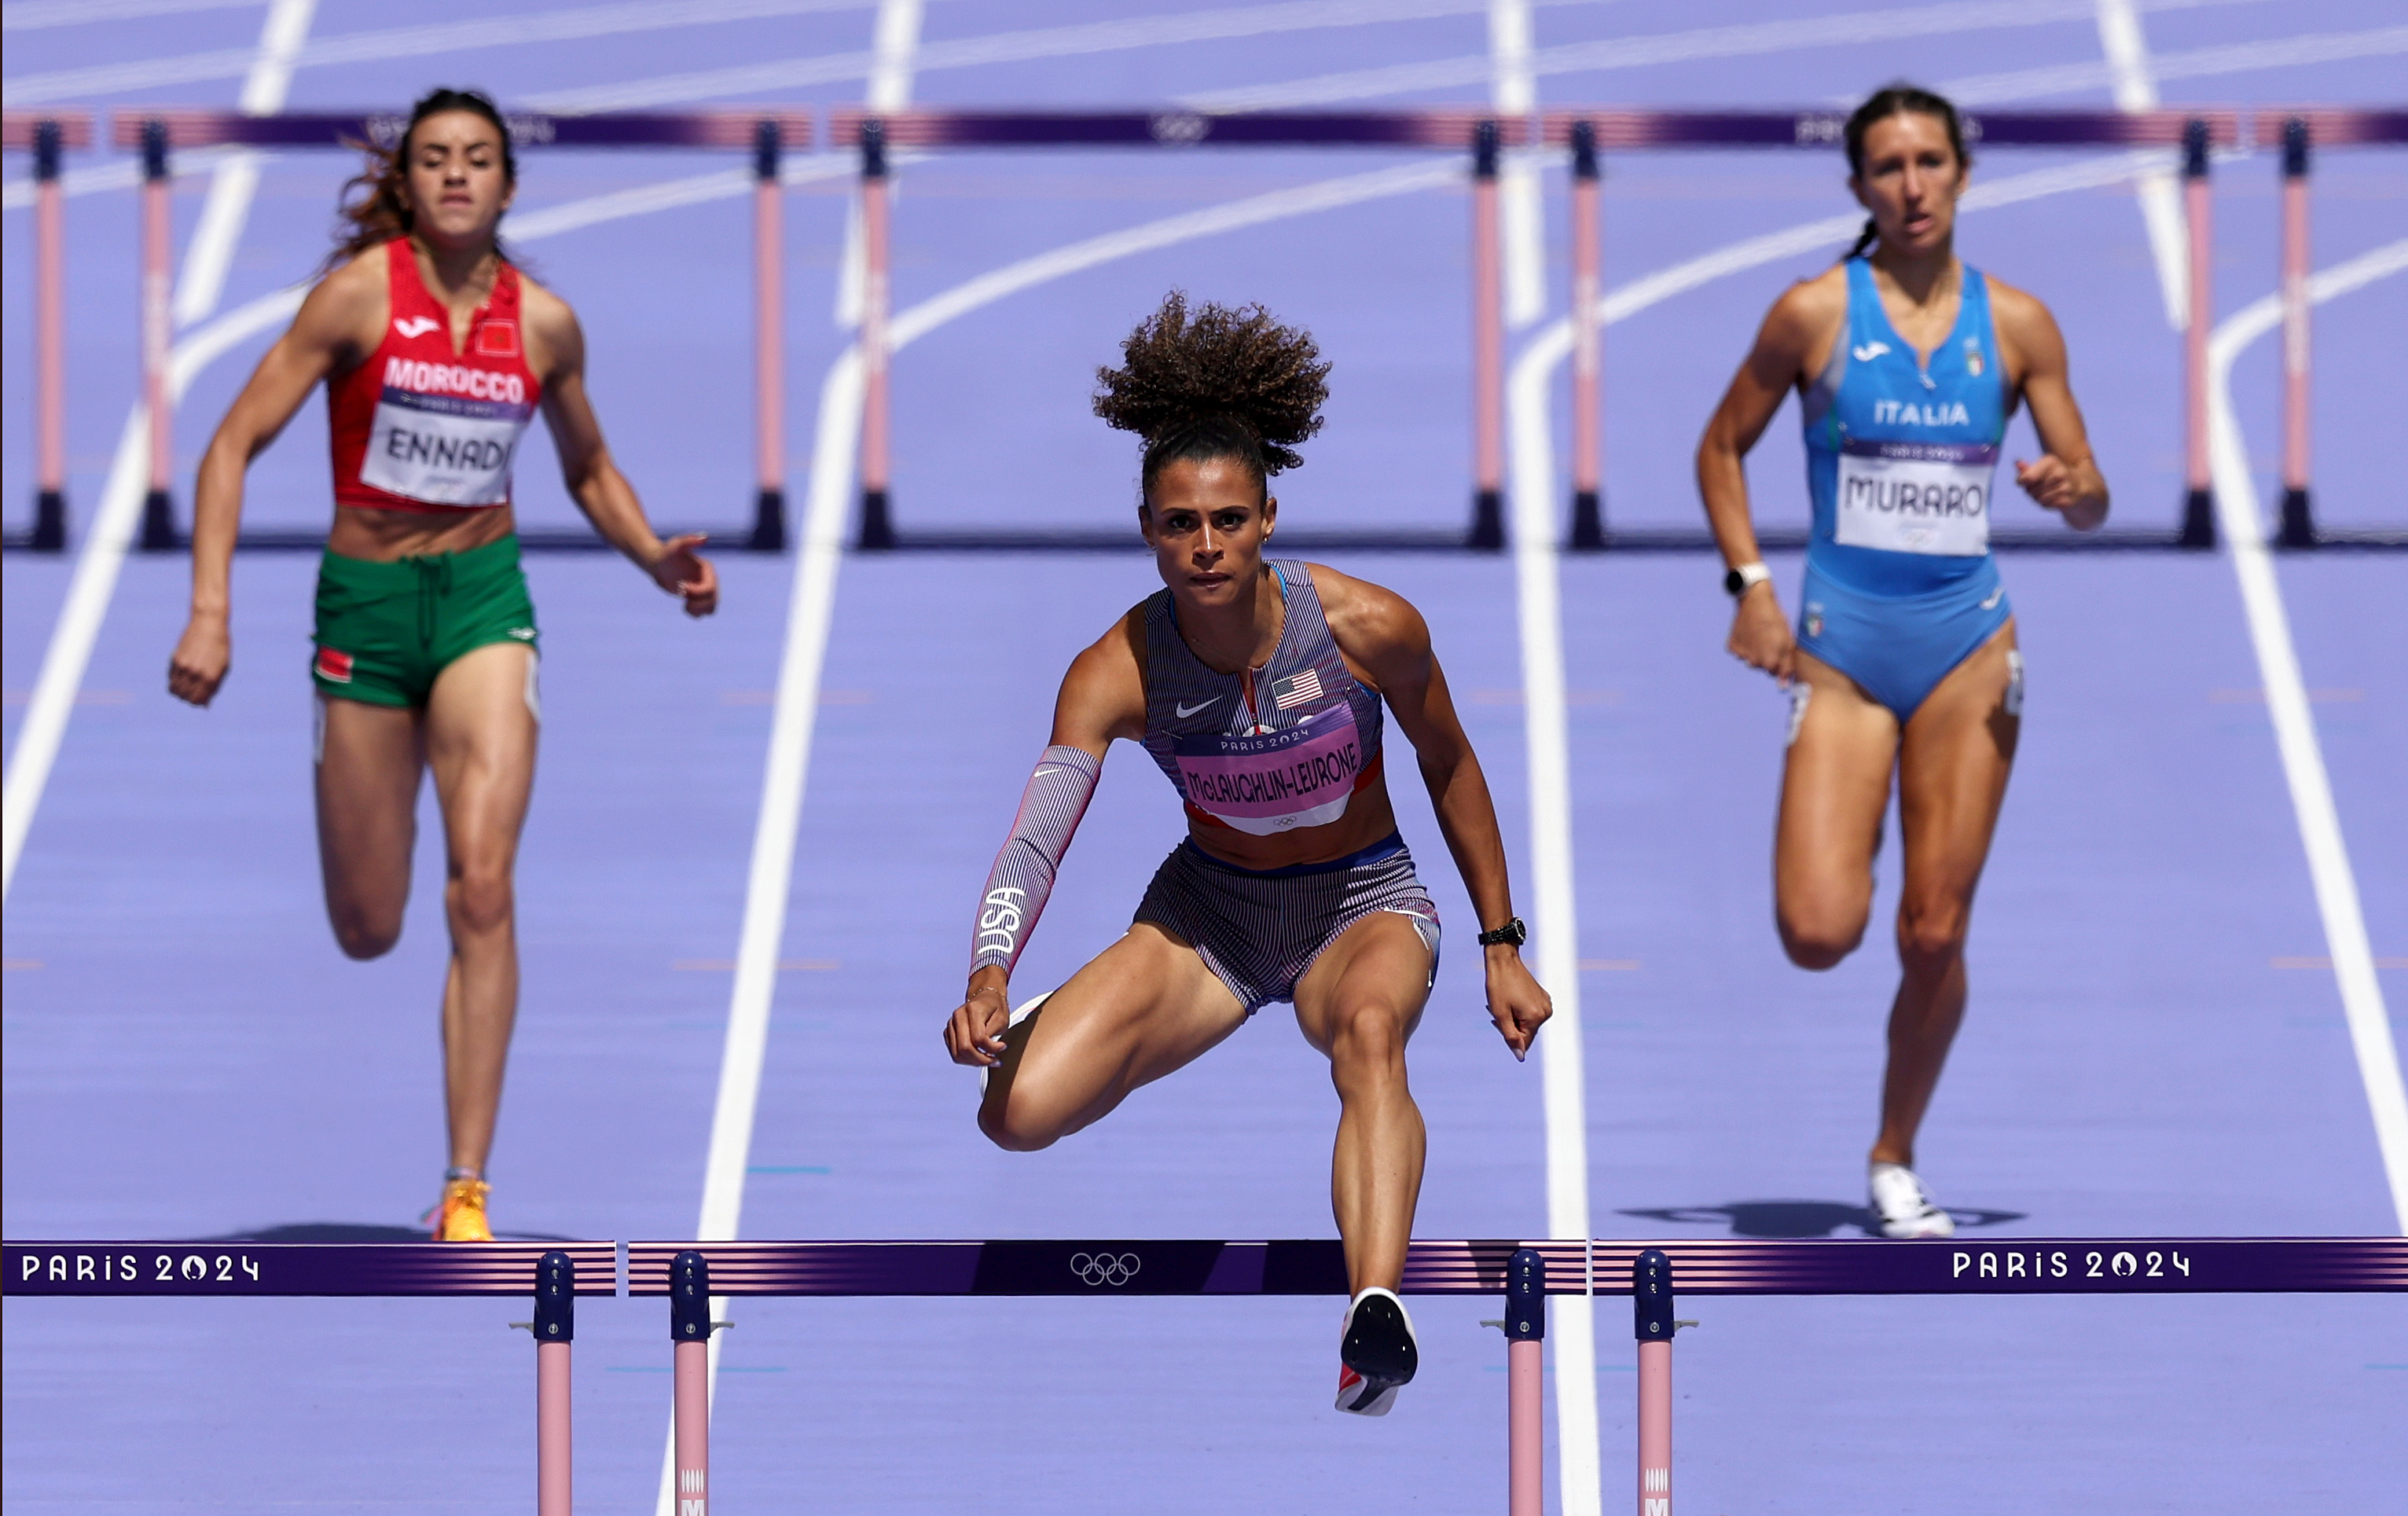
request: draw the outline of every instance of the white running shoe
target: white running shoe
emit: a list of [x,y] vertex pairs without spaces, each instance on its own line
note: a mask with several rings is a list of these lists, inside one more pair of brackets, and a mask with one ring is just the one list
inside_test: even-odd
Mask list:
[[[1054,991],[1048,991],[1032,997],[1010,1013],[1007,1023],[1007,1033],[1036,1014]],[[983,1065],[980,1068],[982,1094],[983,1098],[995,1065]]]
[[1412,1323],[1396,1293],[1382,1287],[1368,1287],[1351,1301],[1341,1334],[1341,1370],[1335,1409],[1356,1415],[1383,1416],[1392,1408],[1398,1388],[1411,1381],[1418,1368],[1418,1353]]
[[1876,1161],[1869,1166],[1870,1204],[1885,1237],[1893,1239],[1945,1238],[1953,1236],[1955,1224],[1948,1213],[1932,1203],[1916,1175],[1905,1166]]

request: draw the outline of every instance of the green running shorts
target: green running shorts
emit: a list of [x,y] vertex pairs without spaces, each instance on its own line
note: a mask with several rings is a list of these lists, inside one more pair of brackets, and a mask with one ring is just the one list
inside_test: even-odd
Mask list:
[[535,648],[538,634],[515,535],[463,552],[377,561],[324,554],[317,587],[312,681],[321,695],[400,708],[424,706],[437,678],[449,664],[482,646],[511,641]]

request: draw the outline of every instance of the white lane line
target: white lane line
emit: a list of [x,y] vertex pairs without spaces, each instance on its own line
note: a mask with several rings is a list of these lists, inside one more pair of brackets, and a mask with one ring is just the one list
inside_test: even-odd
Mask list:
[[[874,38],[865,103],[869,110],[897,112],[909,107],[914,72],[913,62],[924,9],[919,0],[898,0],[881,8]],[[836,298],[835,320],[838,331],[851,331],[861,322],[866,279],[866,255],[860,195],[857,192],[847,199],[847,213]],[[899,176],[894,172],[906,155],[889,153],[887,195],[890,208],[900,196]],[[857,144],[830,143],[833,151],[857,150]]]
[[[549,43],[809,13],[867,9],[874,0],[624,0],[617,4],[357,33],[322,38],[300,50],[297,65],[313,67],[471,51],[504,46]],[[227,49],[19,76],[4,85],[7,105],[93,98],[169,85],[245,76],[249,55],[243,49]]]
[[0,9],[0,31],[16,32],[206,10],[259,8],[266,0],[22,0]]
[[[76,698],[120,576],[149,478],[148,408],[137,403],[129,414],[93,520],[77,562],[0,788],[0,901],[7,898],[33,821],[63,740]],[[307,27],[315,0],[275,0],[243,93],[246,108],[278,109],[290,81],[290,50]],[[205,222],[188,247],[183,267],[213,262],[222,266],[246,221],[255,179],[230,192],[227,211]],[[178,353],[170,356],[170,393],[179,397],[193,372]]]
[[[2152,72],[2157,79],[2200,78],[2397,54],[2408,50],[2408,25],[2345,33],[2309,34],[2158,54],[2152,59]],[[2109,88],[2117,81],[2114,66],[2102,62],[2086,62],[1975,76],[1943,81],[1939,90],[1962,107]]]
[[[2243,350],[2281,322],[2280,295],[2268,295],[2226,320],[2211,337],[2211,447],[2219,526],[2230,552],[2274,733],[2387,1183],[2397,1229],[2408,1236],[2408,1096],[2356,885],[2267,537],[2266,524],[2242,434],[2232,413],[2228,383],[2232,364]],[[2408,270],[2408,239],[2401,239],[2317,274],[2309,282],[2308,298],[2319,304]]]
[[[2170,169],[2142,176],[2136,191],[2164,300],[2164,310],[2170,328],[2178,332],[2186,328],[2189,310],[2186,221],[2173,172]],[[2096,0],[2098,29],[2113,80],[2113,97],[2117,109],[2130,113],[2157,108],[2160,98],[2150,68],[2147,47],[2134,0]]]
[[[914,71],[981,66],[1148,48],[1485,12],[1488,0],[1292,0],[1283,4],[1111,20],[924,43],[915,55]],[[875,50],[787,59],[537,94],[528,102],[538,108],[570,111],[621,109],[868,79],[879,64]]]
[[[1962,0],[1955,3],[1831,15],[1564,45],[1534,50],[1529,64],[1533,76],[1606,71],[1714,58],[1758,55],[1824,47],[1877,45],[1905,37],[2087,21],[2091,16],[2089,0]],[[1493,64],[1484,54],[1320,75],[1283,82],[1191,94],[1180,102],[1197,109],[1226,111],[1289,108],[1383,95],[1486,83]],[[2260,0],[2146,0],[2147,10],[2257,3]]]
[[[216,167],[204,207],[186,251],[174,295],[172,313],[177,325],[188,325],[211,314],[219,305],[229,268],[256,192],[265,154],[245,150],[233,153]],[[307,39],[316,0],[273,0],[264,23],[256,64],[248,73],[236,107],[248,115],[269,114],[280,109],[288,95],[295,54]]]
[[[1548,150],[1534,148],[1508,150],[1501,166],[1499,194],[1503,254],[1503,316],[1509,330],[1519,330],[1543,316],[1546,301],[1542,211],[1540,193],[1540,159]],[[1491,102],[1500,116],[1516,119],[1528,118],[1538,107],[1535,80],[1528,68],[1535,30],[1529,0],[1491,0],[1489,18],[1492,60]]]

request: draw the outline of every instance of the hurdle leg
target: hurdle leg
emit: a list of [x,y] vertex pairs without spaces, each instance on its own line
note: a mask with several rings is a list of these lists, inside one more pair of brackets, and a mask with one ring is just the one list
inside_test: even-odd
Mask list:
[[710,1367],[710,1304],[707,1262],[699,1251],[688,1251],[677,1254],[671,1265],[671,1332],[673,1342],[673,1407],[676,1516],[709,1516]]
[[1595,551],[1605,547],[1601,490],[1600,328],[1597,309],[1600,285],[1600,187],[1594,122],[1584,120],[1572,124],[1573,159],[1571,202],[1573,250],[1571,315],[1573,340],[1573,493],[1570,546],[1574,551]]
[[1543,1516],[1544,1497],[1543,1423],[1545,1269],[1543,1256],[1533,1249],[1517,1250],[1509,1263],[1504,1328],[1508,1340],[1509,1516]]
[[2209,136],[2206,122],[2194,118],[2185,124],[2184,196],[2188,242],[2189,307],[2184,348],[2186,488],[2180,541],[2185,548],[2214,548],[2215,533],[2209,428],[2209,348],[2213,316],[2211,286],[2212,239],[2212,207],[2209,180]]
[[1504,546],[1502,487],[1503,367],[1498,193],[1498,130],[1495,121],[1482,121],[1476,128],[1473,193],[1473,279],[1475,499],[1473,522],[1467,545],[1474,549],[1494,551]]
[[1649,1248],[1633,1262],[1634,1330],[1638,1358],[1637,1411],[1638,1470],[1637,1510],[1640,1516],[1671,1516],[1671,1343],[1676,1331],[1670,1265],[1663,1251]]
[[574,1262],[566,1252],[547,1252],[538,1266],[535,1320],[531,1326],[538,1344],[538,1516],[569,1516],[572,1509],[571,1391],[571,1344],[573,1340]]
[[754,144],[755,194],[756,493],[754,523],[748,546],[753,551],[780,551],[785,545],[782,250],[781,124],[776,118],[756,122]]
[[167,134],[165,122],[154,118],[144,122],[142,140],[144,180],[141,203],[140,326],[149,437],[149,486],[143,508],[140,546],[145,551],[169,551],[179,546],[169,493],[172,466],[172,401],[169,367],[172,347],[172,253],[171,183],[168,173]]
[[2286,548],[2307,548],[2316,545],[2309,491],[2310,413],[2309,405],[2311,324],[2308,288],[2310,270],[2308,183],[2310,136],[2307,121],[2294,116],[2285,122],[2282,201],[2282,276],[2284,358],[2283,493],[2279,541]]
[[886,549],[895,546],[889,502],[889,310],[891,299],[888,176],[882,121],[874,118],[862,122],[860,138],[864,274],[860,348],[864,384],[859,458],[862,495],[858,546],[865,549]]
[[37,551],[62,551],[65,543],[64,463],[64,277],[63,189],[60,182],[63,134],[58,122],[45,119],[36,129],[36,228],[35,261],[36,293],[36,307],[37,479],[35,525],[30,546]]

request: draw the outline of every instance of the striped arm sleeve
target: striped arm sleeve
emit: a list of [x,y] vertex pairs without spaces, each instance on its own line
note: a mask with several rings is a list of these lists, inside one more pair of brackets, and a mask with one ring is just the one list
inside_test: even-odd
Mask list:
[[1027,785],[1012,828],[988,877],[975,924],[971,972],[992,964],[1012,969],[1047,901],[1060,863],[1099,780],[1102,761],[1080,748],[1057,745],[1046,748]]

